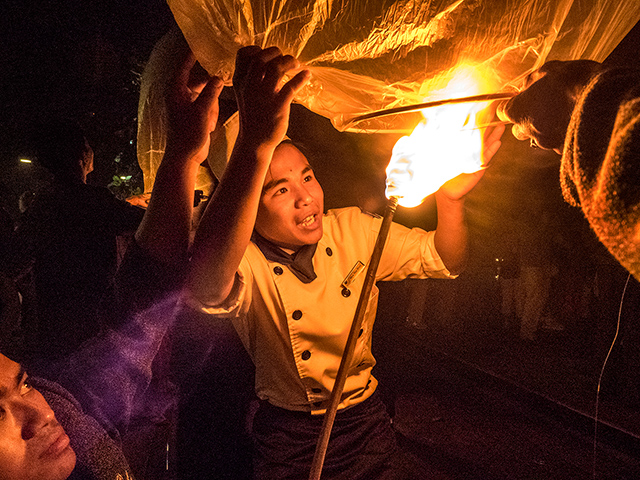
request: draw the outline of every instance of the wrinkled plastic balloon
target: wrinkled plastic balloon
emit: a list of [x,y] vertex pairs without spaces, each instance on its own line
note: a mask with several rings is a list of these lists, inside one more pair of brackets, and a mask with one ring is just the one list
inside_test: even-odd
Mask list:
[[[297,56],[313,77],[295,100],[314,112],[329,118],[337,129],[364,132],[410,132],[419,121],[419,114],[388,116],[353,124],[354,117],[373,111],[435,100],[432,93],[442,89],[462,64],[478,69],[487,80],[485,94],[519,88],[525,76],[548,60],[590,59],[602,62],[640,18],[640,2],[636,0],[541,0],[375,1],[287,0],[268,2],[252,0],[167,0],[175,19],[197,59],[211,75],[221,76],[230,86],[236,51],[246,45],[278,46],[286,53]],[[148,158],[162,150],[163,124],[156,116],[164,113],[157,103],[147,101],[154,89],[142,87],[139,117],[141,132],[138,137],[140,164],[152,183],[156,162]],[[155,82],[151,74],[147,81]]]

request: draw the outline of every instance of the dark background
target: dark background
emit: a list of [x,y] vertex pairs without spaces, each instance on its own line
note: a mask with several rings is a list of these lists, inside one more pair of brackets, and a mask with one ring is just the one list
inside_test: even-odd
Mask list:
[[3,4],[0,20],[2,39],[0,46],[0,164],[3,174],[0,178],[0,203],[14,215],[17,211],[17,198],[23,190],[34,187],[43,173],[34,165],[18,164],[19,157],[31,156],[28,141],[31,126],[48,113],[77,119],[85,129],[95,152],[95,172],[89,177],[92,184],[107,185],[115,174],[132,175],[141,184],[140,172],[136,165],[135,142],[140,76],[154,44],[173,24],[173,18],[167,4],[160,0],[88,2],[77,0],[46,2],[26,2],[18,0],[9,0]]

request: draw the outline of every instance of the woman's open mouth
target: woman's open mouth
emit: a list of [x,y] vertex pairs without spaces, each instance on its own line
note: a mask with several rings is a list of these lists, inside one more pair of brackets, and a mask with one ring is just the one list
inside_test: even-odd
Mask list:
[[298,223],[299,227],[307,229],[308,228],[312,228],[317,222],[317,214],[311,214],[303,219],[302,221]]

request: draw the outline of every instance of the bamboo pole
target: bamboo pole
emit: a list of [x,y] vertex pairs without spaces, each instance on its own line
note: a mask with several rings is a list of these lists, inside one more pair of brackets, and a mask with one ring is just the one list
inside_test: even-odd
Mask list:
[[389,115],[412,112],[429,108],[450,104],[466,103],[508,99],[516,95],[516,92],[499,92],[501,93],[484,94],[465,97],[448,99],[432,101],[424,103],[415,104],[375,111],[354,117],[347,122],[341,130],[349,128],[360,122]]
[[391,223],[398,204],[398,197],[391,197],[388,201],[380,230],[371,257],[363,286],[350,331],[331,395],[330,402],[324,417],[323,426],[316,447],[310,473],[309,480],[319,480],[321,475],[329,439],[348,373],[352,360],[359,331],[363,321],[371,290],[374,284],[379,261],[387,239]]

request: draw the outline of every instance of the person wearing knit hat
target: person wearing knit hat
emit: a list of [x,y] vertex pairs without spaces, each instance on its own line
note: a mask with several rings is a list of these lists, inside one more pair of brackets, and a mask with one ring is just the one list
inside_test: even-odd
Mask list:
[[569,204],[581,208],[592,229],[605,247],[636,279],[640,280],[640,148],[640,70],[626,67],[609,67],[593,61],[577,60],[573,61],[550,61],[529,76],[524,90],[498,107],[498,115],[502,120],[513,123],[512,132],[518,140],[529,140],[532,146],[555,151],[560,155],[560,180],[564,198]]

